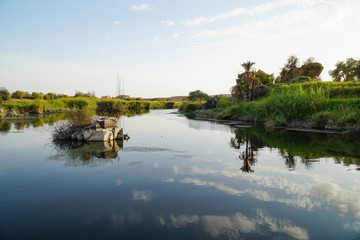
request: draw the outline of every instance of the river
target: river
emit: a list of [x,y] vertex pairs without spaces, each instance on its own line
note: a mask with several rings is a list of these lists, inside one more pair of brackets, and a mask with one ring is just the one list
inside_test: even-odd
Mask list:
[[0,123],[0,239],[158,239],[360,239],[360,140],[339,135],[247,126],[231,122],[214,122],[189,119],[170,110],[155,110],[145,114],[119,118],[119,124],[131,137],[129,141],[102,144],[64,143],[56,144],[51,141],[51,133],[56,121],[46,121],[35,124],[30,122]]

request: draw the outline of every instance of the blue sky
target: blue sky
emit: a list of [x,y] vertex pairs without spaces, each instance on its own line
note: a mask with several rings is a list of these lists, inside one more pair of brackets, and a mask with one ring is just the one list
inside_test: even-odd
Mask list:
[[360,59],[360,0],[278,0],[268,1],[254,0],[250,1],[234,0],[185,0],[181,1],[165,0],[63,0],[59,1],[47,0],[0,0],[0,84],[11,91],[15,90],[62,93],[73,95],[77,90],[83,92],[94,91],[98,97],[105,95],[115,96],[117,72],[125,80],[125,94],[135,97],[165,97],[179,95],[186,95],[191,91],[199,89],[209,94],[228,93],[241,67],[241,63],[250,60],[256,62],[255,68],[277,75],[289,56],[294,53],[304,62],[309,56],[322,63],[325,68],[321,76],[323,80],[331,80],[327,72],[333,68],[336,62],[351,57]]

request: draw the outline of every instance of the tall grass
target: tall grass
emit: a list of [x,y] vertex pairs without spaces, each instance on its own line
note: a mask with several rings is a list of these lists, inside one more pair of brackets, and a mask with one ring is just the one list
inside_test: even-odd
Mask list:
[[8,110],[10,109],[19,111],[20,112],[35,112],[39,113],[48,111],[61,110],[91,109],[97,109],[101,112],[118,112],[126,109],[131,110],[135,110],[144,109],[148,110],[153,109],[160,109],[179,108],[183,102],[181,101],[149,101],[135,100],[113,99],[106,100],[94,98],[84,97],[77,97],[75,98],[62,98],[50,100],[39,100],[5,101],[0,104],[0,108]]
[[302,120],[312,122],[315,127],[323,128],[327,125],[335,125],[343,127],[349,127],[360,124],[360,99],[358,96],[360,92],[360,84],[356,82],[352,83],[343,83],[314,82],[307,83],[277,86],[271,89],[266,96],[258,100],[249,102],[240,102],[224,108],[218,106],[216,111],[220,112],[218,118],[226,118],[230,116],[241,116],[245,115],[254,117],[256,119],[266,119],[274,122],[279,125],[286,124],[293,120]]

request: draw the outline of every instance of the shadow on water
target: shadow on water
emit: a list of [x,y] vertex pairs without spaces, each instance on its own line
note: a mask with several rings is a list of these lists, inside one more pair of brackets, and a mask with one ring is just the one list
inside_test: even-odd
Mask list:
[[260,127],[253,127],[251,128],[241,128],[235,130],[235,137],[230,139],[230,146],[241,151],[239,157],[243,162],[243,165],[240,169],[244,172],[253,172],[252,166],[256,164],[259,149],[267,147],[273,150],[277,150],[284,161],[289,170],[294,170],[299,163],[305,165],[306,168],[311,168],[314,162],[318,162],[320,158],[332,158],[336,164],[342,164],[345,166],[356,165],[358,170],[360,170],[360,139],[348,136],[335,134],[329,134],[312,132],[292,131],[277,129],[267,129]]
[[96,142],[70,141],[53,141],[52,146],[56,153],[47,158],[50,160],[61,161],[65,161],[66,166],[74,167],[83,166],[94,167],[99,166],[110,163],[111,164],[114,159],[119,159],[118,153],[123,147],[123,141],[118,141],[116,140],[108,142]]

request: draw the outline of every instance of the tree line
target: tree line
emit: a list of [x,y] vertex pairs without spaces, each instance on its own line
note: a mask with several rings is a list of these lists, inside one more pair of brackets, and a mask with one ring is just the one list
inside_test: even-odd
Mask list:
[[[256,62],[249,61],[242,63],[243,71],[239,73],[236,79],[236,85],[231,88],[231,94],[235,99],[248,100],[254,100],[254,89],[261,84],[267,86],[279,83],[287,84],[298,83],[313,81],[321,81],[320,75],[323,69],[323,65],[310,57],[300,65],[300,59],[293,55],[288,58],[286,63],[281,69],[279,76],[278,75],[275,79],[274,74],[268,74],[260,69],[256,70],[254,66]],[[352,58],[349,58],[345,61],[341,61],[337,62],[334,69],[329,71],[330,75],[335,82],[339,82],[360,81],[360,60],[356,60]]]
[[[2,87],[0,89],[0,103],[3,101],[13,99],[30,99],[34,100],[38,99],[43,100],[51,100],[61,98],[67,98],[72,97],[64,94],[58,94],[50,92],[45,94],[41,93],[35,92],[30,93],[26,91],[17,90],[12,93],[9,92],[6,88]],[[73,97],[95,97],[95,93],[93,92],[83,93],[79,91],[76,91],[75,95]]]

